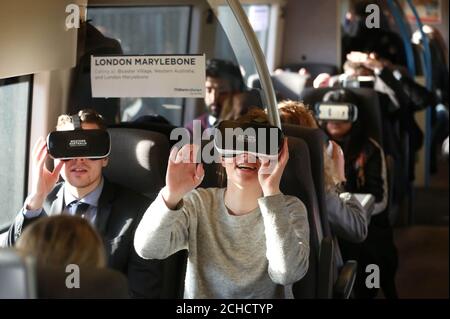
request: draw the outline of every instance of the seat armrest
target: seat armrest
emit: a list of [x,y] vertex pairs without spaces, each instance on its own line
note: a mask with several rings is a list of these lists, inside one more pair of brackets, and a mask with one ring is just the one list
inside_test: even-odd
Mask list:
[[329,237],[324,237],[321,242],[320,249],[319,263],[318,286],[318,298],[325,299],[331,299],[333,294],[333,285],[334,261],[334,247],[333,240]]
[[340,272],[337,280],[334,287],[334,298],[339,299],[349,299],[355,282],[357,270],[357,262],[353,260],[348,260],[342,268]]

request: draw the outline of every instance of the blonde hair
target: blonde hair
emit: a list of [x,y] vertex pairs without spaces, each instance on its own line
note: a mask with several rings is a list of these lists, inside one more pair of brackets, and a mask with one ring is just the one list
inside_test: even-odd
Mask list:
[[104,248],[102,240],[99,235],[91,225],[85,220],[80,217],[65,215],[60,215],[42,218],[31,225],[25,230],[17,242],[16,247],[21,253],[34,256],[39,264],[53,266],[65,266],[69,264],[76,264],[80,266],[101,267],[105,267],[106,261]]
[[281,121],[284,123],[289,124],[299,125],[303,127],[314,128],[319,128],[313,114],[302,102],[299,102],[288,100],[279,103],[278,106]]
[[[92,109],[81,109],[77,114],[80,119],[80,123],[87,123],[96,124],[99,129],[106,130],[107,128],[103,118],[99,113]],[[56,129],[59,130],[64,130],[68,126],[73,127],[72,116],[65,114],[63,114],[58,117]],[[72,129],[74,128],[69,128]]]
[[[312,112],[301,102],[292,101],[288,100],[279,103],[278,107],[282,123],[298,125],[303,127],[315,129],[319,127],[316,121]],[[327,192],[331,191],[335,189],[335,183],[338,179],[336,170],[333,162],[331,158],[327,155],[325,146],[324,149],[324,179],[325,189]]]

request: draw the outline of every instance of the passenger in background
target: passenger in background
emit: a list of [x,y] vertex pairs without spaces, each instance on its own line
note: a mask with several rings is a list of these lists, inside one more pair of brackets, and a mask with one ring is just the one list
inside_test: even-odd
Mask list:
[[[224,103],[227,99],[231,99],[233,93],[243,92],[245,86],[239,67],[229,61],[217,59],[209,59],[206,64],[206,79],[205,86],[206,92],[204,100],[207,112],[194,119],[201,121],[201,128],[202,132],[206,129],[215,125],[221,120],[221,116],[226,116],[227,114],[222,113]],[[193,132],[193,124],[192,122],[185,125],[192,135]]]
[[[406,58],[404,46],[402,39],[397,33],[391,31],[387,17],[384,13],[383,9],[386,5],[386,1],[380,0],[351,0],[349,10],[345,15],[345,19],[342,28],[342,57],[344,60],[348,53],[353,51],[376,52],[380,56],[393,62],[394,64],[406,66]],[[367,25],[367,19],[372,22],[371,14],[371,10],[367,10],[368,6],[374,4],[381,8],[379,17],[380,26],[375,28]]]
[[75,264],[79,266],[95,267],[101,268],[106,266],[106,259],[102,239],[88,221],[80,217],[63,215],[40,219],[27,228],[17,242],[15,246],[21,253],[35,257],[39,265],[52,267],[61,266],[65,267],[70,264]]
[[[268,167],[269,162],[258,159],[246,152],[234,157],[222,158],[221,162],[226,171],[227,179],[227,188],[194,189],[201,183],[204,173],[202,165],[192,162],[198,150],[194,145],[185,145],[181,150],[173,149],[170,156],[166,178],[166,185],[148,209],[136,230],[134,242],[136,250],[141,257],[163,259],[184,248],[189,251],[184,294],[184,298],[293,298],[291,284],[302,278],[307,273],[309,258],[309,228],[305,206],[298,198],[281,194],[279,187],[281,177],[289,157],[286,139],[272,174],[264,174],[260,171]],[[250,123],[256,118],[249,113],[240,119],[240,124]],[[184,159],[190,159],[187,164]]]
[[[323,87],[362,87],[368,84],[378,93],[380,104],[380,109],[383,119],[383,139],[385,143],[384,148],[386,154],[392,156],[397,164],[396,171],[402,173],[402,168],[397,165],[406,163],[410,164],[407,170],[407,176],[396,175],[400,180],[394,184],[402,186],[405,182],[414,180],[415,173],[414,167],[416,152],[423,146],[423,133],[416,122],[414,116],[415,112],[422,110],[427,107],[436,105],[436,96],[409,76],[403,66],[396,65],[386,59],[381,58],[374,53],[352,52],[347,55],[347,59],[343,67],[346,73],[332,77],[326,74],[320,74],[314,81],[314,88]],[[397,132],[408,132],[409,159],[404,157],[400,150],[405,149],[402,145],[403,135]],[[403,190],[395,190],[396,198],[401,198]],[[371,81],[361,82],[361,75],[372,79]]]
[[[345,165],[344,155],[341,148],[336,142],[330,141],[331,153],[327,152],[327,148],[324,146],[324,175],[326,196],[325,194],[327,215],[331,226],[334,232],[337,236],[350,242],[358,243],[362,242],[366,239],[368,226],[370,219],[370,212],[366,212],[356,198],[351,194],[342,189],[341,184],[346,182],[344,167]],[[299,125],[303,127],[317,129],[319,127],[312,113],[307,109],[303,103],[292,101],[284,101],[279,104],[279,110],[282,123],[287,124]]]
[[[11,247],[19,238],[25,229],[39,219],[49,216],[62,214],[79,215],[86,219],[95,227],[102,237],[109,267],[118,270],[128,277],[131,297],[157,298],[160,296],[162,271],[162,263],[155,261],[148,261],[141,258],[136,254],[133,245],[134,231],[141,217],[151,200],[130,190],[111,183],[102,176],[102,170],[108,163],[108,158],[97,159],[77,158],[65,161],[55,160],[55,166],[52,172],[46,168],[45,161],[49,157],[45,139],[42,137],[37,140],[33,149],[31,158],[33,174],[32,183],[32,191],[26,199],[23,208],[18,214],[8,233],[8,243]],[[97,129],[106,130],[105,124],[101,116],[93,110],[82,110],[78,112],[82,130]],[[71,116],[61,115],[58,119],[57,130],[74,130]],[[61,174],[63,182],[56,184]]]
[[374,89],[378,92],[383,93],[389,97],[391,107],[387,106],[388,102],[380,103],[385,118],[389,117],[398,121],[401,129],[409,134],[409,142],[410,156],[408,160],[410,164],[409,171],[410,180],[414,180],[414,166],[416,153],[422,148],[424,138],[423,133],[417,124],[414,116],[415,112],[423,110],[429,107],[434,107],[437,103],[436,96],[425,87],[417,83],[409,76],[404,68],[394,64],[390,61],[382,58],[373,53],[369,54],[361,52],[352,52],[346,56],[348,61],[355,69],[364,69],[371,74],[375,75],[376,80]]
[[258,108],[262,110],[263,106],[259,93],[256,89],[252,89],[254,90],[245,91],[233,94],[231,98],[223,105],[227,106],[223,109],[221,118],[224,120],[236,120],[243,116],[244,114],[248,113],[251,108]]
[[[354,124],[350,122],[328,121],[321,124],[328,135],[342,147],[344,153],[346,181],[343,188],[350,193],[369,193],[375,197],[376,202],[369,226],[367,238],[362,244],[354,244],[344,240],[340,240],[340,247],[345,260],[358,260],[358,273],[355,286],[355,290],[357,298],[375,298],[378,289],[368,289],[365,283],[366,275],[365,268],[370,264],[377,264],[380,268],[380,284],[386,298],[397,298],[395,283],[395,275],[397,267],[397,253],[393,239],[393,234],[386,208],[388,199],[386,165],[383,151],[376,141],[369,137],[364,127],[364,123],[368,121],[360,111],[357,120]],[[323,102],[337,102],[350,103],[358,106],[359,102],[358,98],[348,90],[337,90],[328,92],[323,98]]]
[[[44,299],[106,299],[129,299],[127,277],[116,271],[106,269],[106,258],[102,238],[90,224],[87,220],[76,216],[60,215],[40,219],[28,227],[16,243],[15,247],[22,256],[32,256],[36,262],[35,271],[36,275],[37,297]],[[75,290],[68,286],[68,282],[74,285]],[[75,286],[78,281],[79,285]]]

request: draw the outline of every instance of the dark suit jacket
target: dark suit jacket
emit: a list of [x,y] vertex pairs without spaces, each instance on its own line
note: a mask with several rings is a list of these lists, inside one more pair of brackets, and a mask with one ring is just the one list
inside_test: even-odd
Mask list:
[[[208,119],[209,115],[208,113],[205,113],[194,119],[195,120],[200,120],[201,126],[201,133],[208,128],[212,126],[209,125]],[[194,122],[193,121],[184,126],[187,130],[188,129],[192,137],[193,131],[193,126]]]
[[[109,182],[104,178],[104,186],[99,201],[97,214],[95,222],[95,227],[103,239],[109,267],[118,270],[128,277],[131,297],[138,298],[159,298],[161,293],[163,265],[161,261],[143,259],[136,254],[133,243],[135,229],[144,213],[152,200],[120,186]],[[64,200],[63,183],[58,183],[47,197],[44,203],[43,211],[37,218],[25,219],[22,211],[16,216],[15,221],[8,233],[7,244],[12,246],[26,227],[34,221],[41,217],[61,214],[64,207]]]

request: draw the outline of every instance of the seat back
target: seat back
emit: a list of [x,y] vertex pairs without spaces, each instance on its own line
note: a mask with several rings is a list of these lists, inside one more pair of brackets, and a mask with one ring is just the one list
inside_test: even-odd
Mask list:
[[157,192],[165,185],[165,177],[169,152],[169,143],[166,137],[160,133],[142,129],[121,127],[108,128],[111,138],[111,149],[108,166],[104,170],[104,174],[110,181],[127,187],[137,192],[148,196]]
[[36,298],[36,286],[35,267],[34,260],[30,257],[22,257],[15,249],[9,248],[0,248],[0,299],[32,299]]
[[320,129],[315,129],[305,128],[297,125],[285,124],[284,123],[283,128],[285,135],[302,139],[307,144],[311,161],[311,172],[318,203],[320,218],[325,236],[330,236],[331,232],[329,227],[328,218],[326,214],[324,180],[324,164],[323,153],[325,136],[323,131]]
[[317,298],[318,289],[319,258],[320,244],[323,238],[323,234],[318,205],[317,198],[311,173],[309,152],[307,144],[302,140],[298,138],[289,138],[288,142],[289,150],[289,160],[286,166],[281,180],[280,187],[281,191],[285,194],[294,196],[300,199],[305,205],[307,210],[310,232],[310,245],[309,268],[305,276],[299,281],[293,285],[293,289],[294,297],[299,299],[308,298]]
[[177,127],[170,124],[159,122],[154,121],[158,117],[148,116],[143,116],[138,118],[132,122],[123,122],[119,124],[111,125],[109,127],[110,129],[121,128],[138,129],[138,130],[155,132],[160,133],[166,137],[169,141],[169,145],[173,145],[177,141],[171,141],[170,136],[171,132]]
[[[296,72],[282,72],[275,74],[271,75],[271,78],[275,92],[278,94],[279,100],[284,99],[288,99],[296,101],[299,100],[300,95],[303,90],[306,86],[309,77],[305,75],[301,75]],[[250,87],[257,89],[261,89],[261,85],[260,81],[258,77],[252,77],[251,80],[249,78]]]
[[104,268],[80,267],[78,269],[74,268],[58,267],[54,266],[50,267],[45,267],[37,266],[37,278],[38,298],[43,299],[128,299],[129,297],[127,278],[121,273],[115,270]]
[[322,73],[327,73],[331,75],[335,75],[338,74],[338,68],[334,65],[330,64],[316,63],[291,63],[293,64],[288,64],[282,67],[283,70],[294,72],[298,72],[300,69],[305,68],[309,74],[310,74],[313,79],[318,75]]
[[[149,130],[149,128],[162,127],[157,123],[153,123],[149,126],[145,124],[131,124],[125,123],[122,125],[118,125],[108,128],[111,138],[111,152],[109,158],[109,164],[104,171],[104,175],[111,181],[127,187],[141,194],[148,196],[155,196],[165,184],[165,179],[170,149],[170,145],[167,134],[171,135],[167,126],[158,131]],[[161,298],[182,298],[183,294],[184,279],[184,275],[186,260],[186,251],[180,251],[165,259],[163,263],[163,285],[161,293]]]

